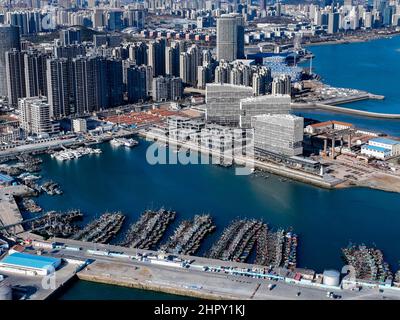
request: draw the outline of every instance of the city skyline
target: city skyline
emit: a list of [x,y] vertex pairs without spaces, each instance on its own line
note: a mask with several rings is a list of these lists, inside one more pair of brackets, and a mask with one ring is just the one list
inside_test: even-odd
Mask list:
[[[398,44],[400,33],[400,0],[295,2],[277,1],[146,0],[142,1],[96,0],[17,0],[0,3],[0,299],[47,299],[63,291],[63,284],[75,278],[102,283],[146,289],[204,299],[269,300],[400,299],[400,274],[395,213],[400,189],[400,144],[397,81],[391,77],[399,71]],[[17,290],[17,286],[37,288],[32,292]],[[383,221],[376,219],[380,209]]]

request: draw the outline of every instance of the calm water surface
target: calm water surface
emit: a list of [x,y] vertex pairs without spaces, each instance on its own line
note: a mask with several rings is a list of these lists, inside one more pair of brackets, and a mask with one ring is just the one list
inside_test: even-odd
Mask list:
[[[41,196],[38,201],[46,210],[80,208],[87,216],[88,220],[108,210],[120,210],[128,216],[128,223],[133,222],[144,209],[162,206],[176,210],[178,214],[174,227],[183,219],[191,218],[196,213],[211,213],[217,225],[217,231],[204,242],[201,253],[207,250],[218,237],[225,226],[236,217],[250,217],[263,219],[273,228],[292,226],[300,236],[299,253],[299,265],[321,271],[327,268],[341,269],[342,263],[340,249],[351,242],[375,245],[383,250],[387,261],[391,264],[393,270],[397,270],[400,257],[400,194],[358,188],[342,190],[326,190],[291,181],[283,182],[271,175],[269,179],[245,176],[235,176],[234,170],[204,165],[149,165],[145,158],[147,142],[141,140],[141,145],[133,149],[114,148],[107,144],[102,144],[103,155],[86,157],[63,164],[45,155],[42,175],[61,183],[65,195],[57,197]],[[400,113],[399,75],[400,71],[400,37],[384,39],[369,42],[344,45],[326,45],[309,47],[316,56],[313,63],[316,72],[322,76],[324,82],[334,86],[362,89],[377,94],[385,95],[386,99],[382,101],[364,101],[347,105],[350,107],[379,112]],[[65,294],[64,298],[89,299],[110,299],[114,296],[130,299],[160,298],[156,293],[83,282],[78,282]],[[312,111],[299,114],[322,120],[334,119],[351,122],[359,126],[381,131],[400,136],[400,122],[333,114],[328,112]]]

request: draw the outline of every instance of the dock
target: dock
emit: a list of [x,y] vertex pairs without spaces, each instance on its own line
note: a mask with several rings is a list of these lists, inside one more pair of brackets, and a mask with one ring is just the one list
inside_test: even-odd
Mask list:
[[26,186],[22,185],[15,185],[17,186],[12,186],[0,188],[0,222],[1,226],[7,226],[16,224],[12,228],[15,230],[14,234],[23,232],[24,230],[20,223],[24,220],[15,199],[16,196],[20,197],[29,195],[33,193],[34,191]]
[[[78,241],[55,238],[56,243],[64,243],[65,247],[47,253],[54,257],[84,261],[89,259],[94,261],[76,272],[77,279],[134,288],[150,290],[199,298],[216,299],[252,299],[256,300],[295,299],[301,300],[306,299],[331,299],[326,295],[326,291],[333,291],[341,295],[342,299],[382,299],[383,295],[379,292],[378,288],[367,287],[360,291],[344,290],[337,287],[323,287],[301,284],[285,280],[285,269],[278,267],[270,277],[256,277],[240,275],[240,269],[244,273],[253,270],[268,270],[262,266],[190,256],[179,255],[175,256],[186,261],[191,261],[190,266],[183,266],[177,263],[155,263],[151,260],[142,261],[128,257],[144,256],[146,254],[157,256],[159,252],[122,247],[118,246],[95,244]],[[400,299],[400,290],[393,288],[385,288],[385,299]],[[271,283],[275,285],[274,289],[270,290]],[[204,266],[208,266],[209,270],[205,271]],[[79,248],[79,250],[70,250],[73,248]],[[158,260],[158,262],[163,262],[166,260]],[[234,269],[239,271],[234,273]],[[302,292],[299,297],[298,292]]]
[[372,118],[397,120],[400,119],[400,114],[393,114],[373,112],[344,107],[341,107],[324,103],[292,103],[291,105],[294,110],[298,110],[317,109],[325,110],[337,113],[341,113],[346,114],[355,115]]
[[146,139],[155,140],[160,143],[167,143],[171,145],[185,148],[188,150],[195,151],[207,155],[215,156],[220,158],[223,156],[226,161],[231,161],[240,166],[245,166],[243,170],[249,173],[241,173],[243,174],[250,174],[252,169],[259,169],[281,176],[316,186],[329,189],[333,188],[342,183],[343,183],[343,180],[335,178],[329,175],[325,175],[323,176],[291,168],[284,165],[275,163],[268,161],[261,161],[251,157],[236,155],[234,157],[225,155],[224,156],[221,152],[200,146],[198,144],[186,141],[186,142],[177,141],[164,136],[140,130],[139,135]]

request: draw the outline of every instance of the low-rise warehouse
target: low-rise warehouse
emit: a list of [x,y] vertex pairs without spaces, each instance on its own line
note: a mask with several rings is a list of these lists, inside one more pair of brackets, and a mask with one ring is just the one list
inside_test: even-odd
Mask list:
[[27,254],[23,253],[15,252],[8,255],[2,260],[0,262],[0,270],[7,272],[20,273],[27,275],[47,275],[51,273],[58,268],[61,264],[61,259],[43,256]]
[[393,140],[387,138],[379,137],[368,140],[368,145],[363,145],[361,148],[361,153],[366,155],[372,157],[379,159],[386,159],[386,158],[400,155],[400,141]]

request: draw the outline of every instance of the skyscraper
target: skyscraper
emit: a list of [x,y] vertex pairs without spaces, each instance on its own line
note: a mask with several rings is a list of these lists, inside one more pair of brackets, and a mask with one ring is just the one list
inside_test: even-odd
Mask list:
[[123,73],[122,60],[109,58],[107,61],[107,84],[109,87],[109,102],[108,107],[114,107],[119,106],[123,104]]
[[135,103],[142,100],[146,100],[147,96],[147,91],[146,66],[132,66],[127,69],[127,87],[128,103]]
[[164,38],[151,42],[148,46],[148,59],[147,57],[148,65],[153,68],[153,76],[156,77],[161,75],[165,75],[165,54],[166,42]]
[[60,40],[61,44],[65,46],[75,44],[80,44],[81,42],[81,30],[76,28],[67,28],[69,29],[61,30],[60,33]]
[[244,56],[244,25],[243,16],[236,14],[224,14],[219,18],[217,20],[217,60],[224,60],[231,61],[245,57]]
[[69,66],[70,62],[67,58],[56,59],[58,58],[47,59],[47,81],[48,103],[50,106],[50,111],[51,117],[55,118],[59,118],[70,115],[71,111],[70,101],[71,99],[71,88],[70,73]]
[[7,85],[7,89],[8,103],[15,107],[18,105],[18,99],[26,96],[24,76],[24,62],[23,58],[24,54],[15,49],[5,53],[6,67]]
[[188,84],[194,87],[197,85],[197,71],[198,71],[197,67],[201,65],[201,56],[200,51],[197,45],[192,45],[187,52],[180,54],[180,61],[179,65],[180,73],[180,77],[184,83]]
[[179,45],[177,42],[173,42],[169,47],[166,47],[165,61],[166,65],[165,68],[165,73],[168,75],[179,76],[180,72],[180,52]]
[[82,115],[86,113],[91,112],[95,110],[97,105],[96,102],[96,66],[94,62],[96,58],[94,57],[80,57],[72,59],[73,81],[73,93],[75,105],[74,113],[78,115]]
[[6,62],[5,53],[13,49],[21,50],[20,39],[19,28],[15,26],[0,24],[0,96],[7,96],[7,91],[6,68]]
[[327,33],[330,34],[337,33],[339,29],[339,13],[335,12],[331,12],[330,14],[329,12],[328,24],[328,28]]
[[47,89],[46,66],[46,61],[49,56],[45,53],[39,52],[34,50],[29,51],[24,53],[24,67],[25,77],[26,97],[47,96]]

